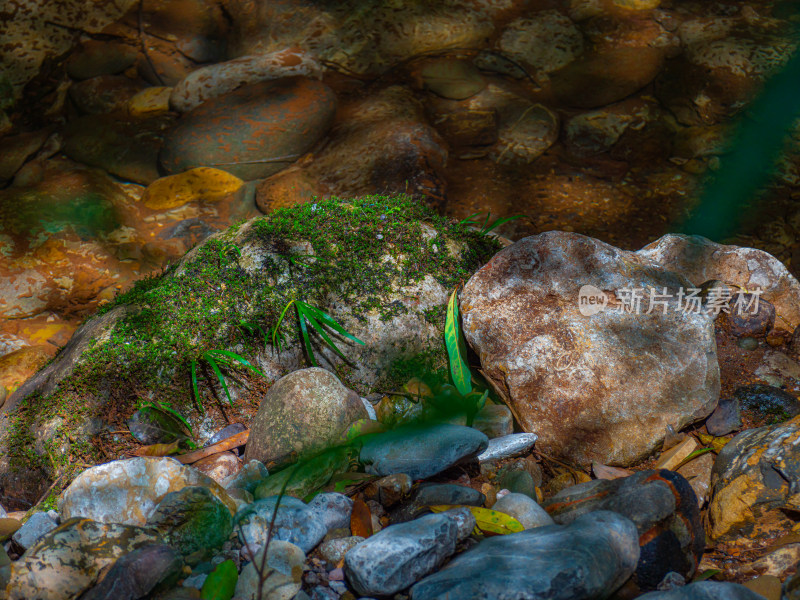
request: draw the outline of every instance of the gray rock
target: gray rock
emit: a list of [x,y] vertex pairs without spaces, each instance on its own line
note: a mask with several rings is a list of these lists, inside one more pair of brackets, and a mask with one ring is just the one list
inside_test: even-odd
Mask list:
[[732,399],[721,399],[717,407],[705,423],[708,433],[715,436],[723,436],[741,427],[742,423],[740,407],[738,399],[734,398]]
[[457,538],[458,541],[463,541],[471,535],[475,529],[477,523],[474,514],[466,507],[459,507],[445,511],[447,515],[455,519],[458,527]]
[[598,511],[581,517],[568,526],[551,525],[512,534],[485,539],[477,547],[458,556],[442,569],[413,586],[411,596],[413,600],[443,600],[447,598],[468,598],[486,600],[547,600],[608,597],[633,574],[639,557],[638,533],[634,524],[625,517],[606,511]]
[[121,557],[113,566],[101,581],[82,596],[80,600],[137,600],[148,595],[160,584],[166,585],[177,580],[182,571],[183,561],[179,552],[166,545],[152,545],[139,548]]
[[533,447],[538,437],[536,434],[528,433],[520,433],[518,434],[512,434],[500,437],[489,439],[488,446],[482,453],[478,455],[478,461],[483,462],[510,457],[525,453]]
[[[679,427],[706,417],[716,404],[720,387],[713,319],[709,315],[678,308],[678,291],[692,287],[691,281],[636,253],[624,251],[594,239],[574,233],[552,231],[528,237],[500,251],[466,283],[460,299],[466,339],[480,356],[484,374],[513,410],[523,430],[539,435],[537,444],[544,452],[585,465],[595,460],[604,464],[627,465],[647,456],[662,442],[667,424]],[[643,291],[638,312],[631,292],[629,311],[614,303],[612,297],[625,298],[624,290],[647,289],[668,290],[660,305],[648,306],[649,298]],[[587,298],[598,300],[589,306]]]
[[329,563],[335,565],[344,557],[346,553],[356,545],[366,539],[360,536],[351,536],[347,537],[329,540],[322,543],[319,548],[320,555]]
[[383,476],[395,473],[405,473],[413,479],[423,479],[439,473],[460,461],[485,449],[488,443],[486,435],[471,428],[448,424],[419,425],[404,426],[371,438],[364,442],[360,456],[361,461],[366,464],[367,472]]
[[260,403],[258,413],[253,421],[244,456],[246,460],[259,460],[264,463],[287,464],[294,461],[298,454],[315,453],[336,444],[342,435],[354,421],[367,418],[367,413],[359,396],[344,386],[333,373],[321,368],[314,367],[295,371],[283,377],[272,385]]
[[668,572],[673,571],[690,578],[701,561],[705,544],[705,534],[700,516],[697,498],[689,482],[676,472],[662,469],[637,472],[633,475],[610,480],[594,480],[567,488],[542,503],[556,523],[569,524],[582,516],[601,511],[612,511],[628,518],[635,524],[642,541],[640,557],[636,570],[636,582],[642,590],[655,589]]
[[210,446],[222,441],[239,433],[246,431],[247,427],[241,423],[231,423],[213,434],[206,444],[206,446]]
[[267,469],[260,461],[254,460],[250,460],[235,474],[224,479],[221,484],[226,490],[236,488],[241,489],[253,494],[261,481],[270,475]]
[[470,487],[453,484],[435,484],[427,483],[419,486],[408,501],[392,512],[391,519],[393,523],[399,523],[409,521],[425,512],[429,512],[428,506],[448,505],[482,506],[486,499],[484,494]]
[[305,555],[301,549],[290,543],[278,540],[272,540],[267,550],[266,566],[261,598],[258,597],[259,574],[255,566],[263,560],[263,550],[259,551],[251,562],[244,566],[238,579],[235,591],[235,596],[244,600],[291,600],[301,588],[300,576],[305,559]]
[[408,587],[440,566],[455,550],[459,528],[457,519],[445,513],[427,515],[406,523],[389,526],[351,549],[345,556],[345,571],[348,581],[359,594],[381,596],[395,593]]
[[552,517],[537,503],[527,495],[518,493],[509,493],[498,500],[492,507],[492,509],[509,515],[515,518],[522,524],[525,529],[529,529],[554,524]]
[[13,534],[12,539],[18,546],[25,550],[33,546],[52,530],[56,528],[58,524],[45,512],[39,512],[33,514],[22,526],[22,527]]
[[498,477],[498,483],[501,489],[506,489],[511,492],[523,494],[534,499],[536,498],[536,485],[532,475],[525,470],[512,469],[514,470],[506,470],[503,474]]
[[353,506],[353,501],[343,494],[332,492],[328,493],[321,493],[314,497],[308,506],[313,518],[323,523],[327,531],[332,529],[349,527]]
[[748,409],[756,412],[773,422],[785,421],[800,414],[800,402],[796,397],[777,387],[760,384],[754,384],[737,388],[734,394],[743,409]]
[[763,600],[763,596],[739,584],[724,582],[715,582],[703,581],[665,591],[652,592],[639,596],[639,600]]
[[[323,539],[327,532],[325,524],[306,504],[296,498],[288,497],[282,497],[278,507],[273,529],[273,539],[289,542],[297,546],[305,552],[309,552]],[[263,545],[266,541],[275,506],[277,501],[277,497],[271,497],[256,501],[238,513],[235,519],[239,526],[239,537],[242,544]]]

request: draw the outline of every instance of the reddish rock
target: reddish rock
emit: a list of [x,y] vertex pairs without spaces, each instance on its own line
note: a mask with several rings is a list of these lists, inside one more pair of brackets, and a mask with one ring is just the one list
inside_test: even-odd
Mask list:
[[70,97],[81,112],[94,115],[108,113],[125,108],[129,100],[135,96],[144,86],[124,76],[110,75],[102,75],[73,84],[70,88]]
[[199,166],[214,166],[225,170],[245,180],[266,177],[286,167],[311,148],[327,131],[334,116],[336,100],[332,91],[323,83],[300,77],[293,77],[253,84],[212,99],[184,115],[166,137],[160,155],[161,164],[169,173],[176,173]]
[[231,452],[221,452],[204,458],[190,465],[216,481],[220,482],[227,477],[234,475],[242,468],[242,461]]

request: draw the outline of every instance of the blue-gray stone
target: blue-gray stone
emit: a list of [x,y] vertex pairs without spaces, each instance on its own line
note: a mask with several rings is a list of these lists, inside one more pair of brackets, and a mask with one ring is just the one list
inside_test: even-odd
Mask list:
[[[285,541],[294,544],[307,553],[317,546],[327,533],[326,525],[304,502],[289,496],[283,496],[278,507],[272,534],[273,539]],[[235,520],[239,527],[239,536],[242,544],[259,545],[265,544],[278,496],[273,496],[254,502],[237,513]]]
[[46,512],[39,512],[33,514],[22,526],[22,527],[13,534],[12,539],[17,545],[26,550],[34,545],[53,529],[57,528],[57,524]]
[[381,596],[393,594],[410,586],[423,577],[437,569],[454,552],[459,532],[458,520],[445,513],[426,515],[413,521],[387,527],[354,547],[345,556],[345,573],[354,590],[363,596]]
[[715,436],[724,436],[741,427],[742,423],[739,401],[736,397],[732,399],[721,399],[717,407],[705,422],[708,433]]
[[430,484],[424,483],[417,488],[410,500],[391,512],[391,523],[399,523],[409,521],[424,513],[430,512],[428,506],[445,505],[455,505],[482,506],[486,499],[484,494],[472,488],[454,484]]
[[633,522],[622,516],[605,510],[581,516],[568,526],[551,525],[486,539],[474,548],[458,556],[442,569],[417,583],[411,590],[412,600],[443,600],[453,598],[476,600],[572,600],[607,597],[633,574],[639,558],[638,532]]
[[444,423],[427,425],[408,425],[373,437],[364,442],[359,459],[366,465],[367,473],[383,476],[395,473],[405,473],[415,480],[426,478],[441,472],[465,458],[482,452],[488,445],[488,436],[472,428]]
[[323,523],[326,528],[326,532],[332,529],[343,528],[349,528],[353,506],[353,501],[345,495],[340,493],[331,492],[318,494],[307,506],[314,516],[313,518]]
[[724,582],[706,582],[695,583],[661,592],[652,592],[639,596],[637,600],[764,600],[763,596],[739,584]]

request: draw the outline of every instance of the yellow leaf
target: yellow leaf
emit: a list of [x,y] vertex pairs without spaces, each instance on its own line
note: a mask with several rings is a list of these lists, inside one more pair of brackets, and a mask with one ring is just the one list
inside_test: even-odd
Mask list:
[[160,178],[149,185],[142,195],[141,202],[148,208],[155,210],[165,210],[178,207],[192,201],[213,202],[219,201],[236,192],[244,184],[242,180],[222,170],[208,167],[199,167],[178,174]]
[[179,449],[180,440],[176,440],[168,444],[165,443],[142,446],[131,452],[135,456],[151,456],[156,457],[167,456],[178,451]]
[[713,449],[715,453],[719,453],[722,449],[732,438],[730,437],[715,437],[709,434],[705,434],[699,433],[698,437],[703,445],[709,446]]
[[164,113],[169,111],[169,98],[172,91],[171,87],[148,87],[133,96],[128,102],[128,111],[131,116],[146,117]]
[[453,505],[437,505],[427,507],[432,511],[437,513],[456,508],[466,508],[472,513],[476,520],[476,525],[479,530],[484,533],[503,535],[523,531],[524,528],[520,522],[513,517],[504,513],[497,511],[480,507]]

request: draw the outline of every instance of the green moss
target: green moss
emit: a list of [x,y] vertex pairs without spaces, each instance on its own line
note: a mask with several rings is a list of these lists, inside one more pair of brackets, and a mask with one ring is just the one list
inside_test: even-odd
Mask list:
[[[464,281],[499,249],[496,241],[433,213],[428,207],[408,197],[368,197],[345,201],[335,199],[278,210],[253,222],[248,237],[238,241],[270,249],[271,254],[258,273],[245,272],[242,251],[235,243],[241,224],[201,244],[177,267],[173,266],[159,276],[143,279],[103,310],[123,305],[135,306],[111,329],[110,338],[87,349],[79,368],[48,397],[24,399],[13,424],[12,463],[21,468],[40,468],[52,475],[72,469],[71,464],[47,464],[31,449],[33,425],[58,415],[63,421],[54,438],[72,453],[74,462],[92,463],[102,458],[91,445],[81,446],[89,436],[74,433],[89,415],[121,423],[140,404],[155,397],[170,403],[186,415],[194,411],[188,367],[210,349],[227,349],[249,357],[264,348],[263,332],[271,331],[287,303],[296,298],[319,307],[333,299],[348,306],[356,319],[374,311],[384,320],[406,311],[405,304],[390,298],[391,293],[431,275],[449,290]],[[447,368],[443,348],[431,350],[425,370]],[[296,319],[285,319],[281,328],[289,344],[299,344]],[[387,381],[405,377],[403,369],[419,377],[421,366],[408,364],[387,375]],[[426,318],[438,326],[443,324],[445,308],[427,311]],[[200,382],[204,394],[215,385],[212,376]],[[347,380],[348,367],[342,363],[339,375]],[[451,249],[452,243],[462,246],[457,256]]]

